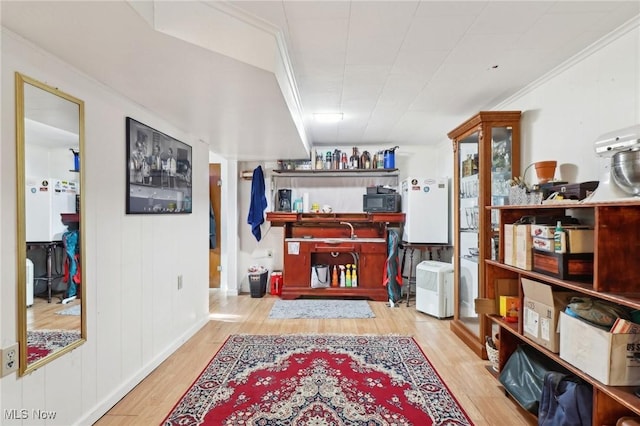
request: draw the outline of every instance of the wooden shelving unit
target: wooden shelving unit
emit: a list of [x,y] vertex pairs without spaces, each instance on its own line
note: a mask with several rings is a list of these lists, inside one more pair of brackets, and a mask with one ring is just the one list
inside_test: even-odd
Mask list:
[[[486,207],[499,215],[500,222],[499,233],[504,236],[504,225],[516,222],[521,216],[563,214],[593,218],[595,232],[594,251],[594,276],[592,281],[570,281],[504,264],[504,245],[501,238],[497,260],[485,259],[485,294],[489,299],[496,296],[493,284],[498,278],[528,278],[551,286],[556,290],[570,290],[591,297],[609,301],[634,309],[640,309],[640,268],[635,267],[640,246],[640,199],[636,202],[553,205]],[[486,317],[499,328],[500,348],[498,365],[502,368],[518,345],[525,344],[534,348],[540,353],[593,386],[593,425],[615,425],[619,418],[625,416],[640,416],[640,399],[633,394],[635,386],[607,386],[540,345],[523,335],[523,324],[522,315],[517,324],[508,323],[499,317],[491,315]],[[519,296],[523,307],[523,292],[520,286]]]

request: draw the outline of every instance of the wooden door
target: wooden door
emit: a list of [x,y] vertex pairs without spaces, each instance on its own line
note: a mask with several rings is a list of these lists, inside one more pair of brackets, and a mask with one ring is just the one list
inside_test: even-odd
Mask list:
[[[215,236],[211,236],[210,240],[209,261],[209,288],[220,288],[220,244],[221,240],[220,235],[222,217],[221,216],[221,167],[219,163],[209,164],[209,188],[210,202],[213,212],[213,216],[210,220],[210,223],[215,222]],[[213,249],[212,246],[215,240],[215,245]]]

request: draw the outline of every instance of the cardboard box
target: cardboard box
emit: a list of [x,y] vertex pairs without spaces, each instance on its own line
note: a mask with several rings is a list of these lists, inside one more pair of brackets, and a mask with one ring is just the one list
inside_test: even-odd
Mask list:
[[510,296],[500,295],[500,308],[499,315],[509,322],[516,323],[518,320],[520,309],[520,298],[517,296]]
[[499,312],[500,316],[505,317],[509,314],[511,316],[517,316],[520,309],[520,301],[518,296],[500,295],[500,307]]
[[[531,224],[531,233],[532,237],[550,238],[554,238],[555,229],[557,228],[555,223],[552,225]],[[579,230],[592,230],[589,226],[585,225],[562,225],[564,230],[574,229]]]
[[508,265],[528,270],[532,270],[532,238],[530,232],[531,225],[527,224],[505,224],[504,231],[504,244],[505,256],[504,263]]
[[562,312],[560,316],[560,358],[570,363],[605,385],[612,386],[640,386],[640,360],[634,357],[640,350],[640,334],[612,334],[605,330],[594,326],[586,322],[568,315]]
[[532,239],[532,244],[534,249],[542,250],[543,251],[554,252],[555,247],[554,246],[554,239],[552,238],[534,237]]
[[539,272],[554,277],[567,280],[587,281],[593,279],[593,253],[560,253],[550,252],[534,249],[533,252],[533,271]]
[[523,334],[540,345],[555,353],[559,352],[559,334],[557,331],[559,313],[566,307],[572,297],[578,295],[574,292],[553,292],[551,286],[535,281],[524,278],[521,278],[524,296],[523,309]]
[[504,248],[504,264],[512,266],[516,266],[515,245],[515,225],[511,224],[504,224],[504,236],[503,240]]
[[[562,225],[566,235],[567,247],[567,252],[572,253],[594,253],[594,230],[585,225]],[[534,239],[534,248],[549,251],[553,251],[553,241],[555,230],[555,226],[547,225],[531,225],[531,234]],[[547,250],[546,245],[544,247],[539,244],[543,241],[538,239],[551,239],[551,250]]]
[[555,225],[551,226],[552,225],[539,225],[533,224],[531,227],[531,237],[549,238],[553,240],[555,231]]
[[515,226],[515,243],[514,247],[516,259],[515,266],[521,269],[528,270],[532,270],[532,248],[531,225],[527,224],[519,224]]
[[474,301],[476,313],[481,314],[496,315],[501,313],[501,296],[512,296],[519,299],[519,283],[517,279],[509,279],[503,278],[503,279],[494,279],[494,290],[495,298],[478,298]]
[[566,229],[567,252],[572,253],[594,253],[594,229]]

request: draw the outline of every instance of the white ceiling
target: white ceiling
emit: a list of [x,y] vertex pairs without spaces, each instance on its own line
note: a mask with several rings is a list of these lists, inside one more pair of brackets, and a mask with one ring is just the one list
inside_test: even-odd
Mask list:
[[[490,109],[640,13],[640,1],[623,1],[235,1],[231,2],[161,1],[69,1],[1,1],[2,25],[48,51],[180,128],[209,143],[212,151],[230,159],[251,160],[307,157],[306,145],[342,146],[432,144],[446,139],[446,133],[479,110]],[[314,123],[312,112],[343,112],[344,120],[337,124]]]

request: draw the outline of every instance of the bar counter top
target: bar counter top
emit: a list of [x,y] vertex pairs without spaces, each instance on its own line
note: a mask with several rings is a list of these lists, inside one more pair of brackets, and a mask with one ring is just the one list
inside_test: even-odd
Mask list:
[[308,213],[286,212],[267,212],[266,217],[267,221],[271,222],[273,226],[282,226],[293,223],[328,223],[346,221],[350,222],[369,223],[381,223],[400,224],[405,222],[405,213],[389,213],[385,212],[367,213]]

